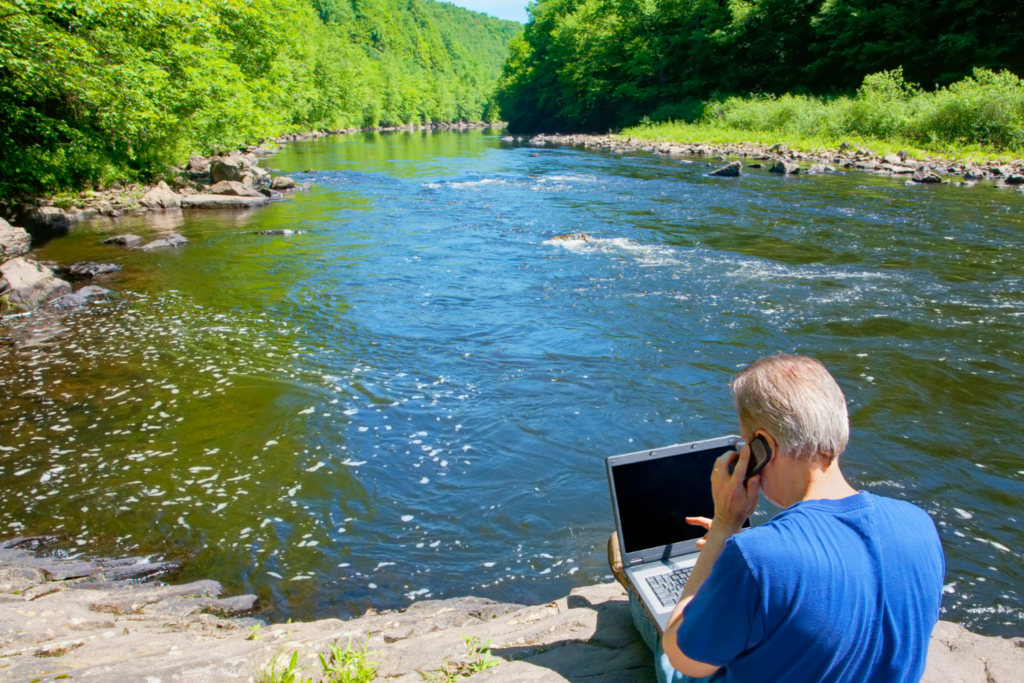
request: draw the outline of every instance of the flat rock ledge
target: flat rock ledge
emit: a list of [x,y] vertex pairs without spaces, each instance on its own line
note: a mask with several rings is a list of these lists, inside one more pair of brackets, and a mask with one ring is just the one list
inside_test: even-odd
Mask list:
[[[259,607],[254,596],[223,597],[221,585],[211,580],[172,586],[137,582],[175,569],[173,563],[150,562],[144,558],[112,561],[88,561],[38,557],[30,551],[37,539],[13,539],[0,547],[0,663],[0,680],[84,679],[98,683],[136,681],[141,683],[251,681],[274,660],[284,664],[296,651],[308,677],[319,681],[318,655],[333,643],[361,645],[368,637],[379,680],[396,679],[402,683],[421,683],[428,674],[466,659],[465,635],[492,641],[492,652],[502,663],[472,676],[482,683],[655,683],[652,657],[634,629],[625,592],[615,583],[577,588],[568,596],[542,606],[524,606],[471,597],[416,602],[400,612],[369,612],[361,618],[269,625],[250,617],[237,618]],[[1008,640],[979,636],[948,622],[940,622],[933,633],[924,683],[1018,683],[1024,680],[1024,639]]]

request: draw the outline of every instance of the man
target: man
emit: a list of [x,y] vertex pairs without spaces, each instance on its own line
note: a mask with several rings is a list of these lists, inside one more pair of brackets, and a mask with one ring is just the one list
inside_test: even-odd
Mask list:
[[[689,522],[707,528],[699,558],[660,641],[639,600],[631,594],[635,622],[656,655],[660,683],[692,681],[884,683],[916,683],[923,676],[930,635],[939,615],[945,564],[936,528],[927,514],[912,504],[855,491],[844,478],[837,462],[850,436],[843,392],[821,363],[805,356],[777,355],[759,360],[738,374],[731,385],[742,435],[747,442],[762,434],[775,455],[761,473],[744,484],[750,446],[720,457],[711,478],[715,509],[714,519],[692,518]],[[739,534],[742,524],[756,510],[759,492],[784,511],[768,522]]]

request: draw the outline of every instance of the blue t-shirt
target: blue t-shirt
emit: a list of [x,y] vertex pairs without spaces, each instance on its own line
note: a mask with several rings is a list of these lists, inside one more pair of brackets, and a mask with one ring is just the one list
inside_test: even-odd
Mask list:
[[804,501],[791,506],[769,522],[730,538],[707,579],[684,611],[684,620],[678,632],[678,646],[691,659],[727,668],[725,681],[784,683],[917,683],[923,675],[931,632],[939,616],[945,563],[937,531],[928,514],[910,503],[860,493],[844,499]]

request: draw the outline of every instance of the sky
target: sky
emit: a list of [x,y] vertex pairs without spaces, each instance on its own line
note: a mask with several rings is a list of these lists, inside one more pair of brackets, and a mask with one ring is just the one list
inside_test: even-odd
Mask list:
[[523,23],[527,22],[526,6],[529,0],[443,0],[461,7],[476,11],[485,13],[498,18],[516,21]]

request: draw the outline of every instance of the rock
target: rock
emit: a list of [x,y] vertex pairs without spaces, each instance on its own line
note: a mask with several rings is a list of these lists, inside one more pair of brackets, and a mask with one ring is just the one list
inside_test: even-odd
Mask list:
[[210,168],[210,161],[204,157],[198,155],[190,157],[188,165],[188,170],[197,173],[206,173]]
[[1013,174],[1013,169],[1011,166],[1003,165],[1004,166],[999,166],[993,169],[993,173],[998,176],[1007,177]]
[[257,193],[260,196],[246,196],[203,194],[196,194],[182,198],[182,208],[209,209],[230,209],[254,207],[262,206],[269,203],[270,199]]
[[262,235],[279,235],[284,236],[291,235],[304,234],[308,231],[299,230],[295,231],[288,229],[275,229],[273,230],[268,230],[256,232],[255,234]]
[[110,290],[94,285],[87,285],[76,291],[75,294],[86,299],[94,297],[110,295]]
[[964,180],[983,180],[986,176],[985,172],[976,167],[972,167],[965,171],[963,175]]
[[890,153],[883,156],[883,162],[896,166],[901,166],[903,163],[903,159],[899,156],[895,154]]
[[117,235],[103,240],[103,244],[121,245],[122,246],[133,247],[137,246],[143,242],[143,238],[132,234],[124,234],[122,235]]
[[748,168],[756,169],[760,169],[764,167],[764,165],[760,163],[753,163],[748,165]]
[[911,174],[915,172],[912,168],[904,166],[890,166],[888,170],[890,170],[893,174],[902,175]]
[[242,197],[262,197],[261,193],[242,183],[237,181],[220,181],[211,186],[210,193],[218,195],[230,195]]
[[146,208],[155,209],[157,208],[168,209],[180,208],[181,200],[179,196],[172,190],[168,186],[164,181],[160,181],[158,184],[145,193],[140,200],[140,204]]
[[829,172],[833,172],[837,169],[831,166],[823,164],[812,164],[808,172],[812,174],[817,174]]
[[779,142],[770,147],[768,151],[772,153],[779,153],[779,154],[787,152],[789,149],[787,144]]
[[172,233],[171,235],[163,239],[156,240],[145,245],[141,249],[145,251],[161,248],[175,248],[184,244],[188,243],[189,240],[181,235]]
[[738,161],[734,161],[710,173],[711,176],[726,177],[740,177],[742,173],[743,164]]
[[220,157],[212,161],[210,169],[211,179],[214,184],[223,181],[241,181],[244,171],[238,158],[230,157]]
[[923,167],[915,172],[912,179],[916,183],[924,183],[929,184],[942,182],[942,178],[936,173],[930,169]]
[[42,206],[35,209],[28,214],[28,219],[34,223],[40,224],[48,227],[55,228],[67,227],[69,221],[65,212],[61,208],[50,206]]
[[84,297],[75,293],[72,293],[58,298],[53,301],[52,306],[59,308],[72,308],[81,306],[88,303],[87,297]]
[[1013,185],[1024,185],[1024,175],[1011,173],[1005,177],[1005,183]]
[[843,142],[839,147],[839,152],[843,152],[847,151],[852,148],[851,144],[847,142]]
[[575,241],[592,242],[593,238],[586,233],[580,232],[575,233],[570,233],[553,236],[550,241]]
[[277,176],[271,182],[271,189],[276,190],[287,190],[296,188],[296,183],[290,178],[286,176]]
[[793,163],[780,160],[775,162],[769,170],[770,173],[787,174],[798,174],[800,171],[800,165]]
[[512,136],[506,136],[501,138],[502,143],[503,142],[514,142],[515,138]]
[[90,278],[109,273],[120,271],[121,267],[117,265],[91,262],[82,262],[71,265],[66,272],[73,277]]
[[31,246],[31,237],[27,231],[19,227],[13,227],[0,217],[0,262],[21,256],[27,253]]
[[22,257],[18,257],[0,265],[0,274],[5,282],[7,291],[5,295],[9,304],[22,311],[33,310],[44,303],[71,293],[71,285],[66,281],[56,278],[52,271]]

